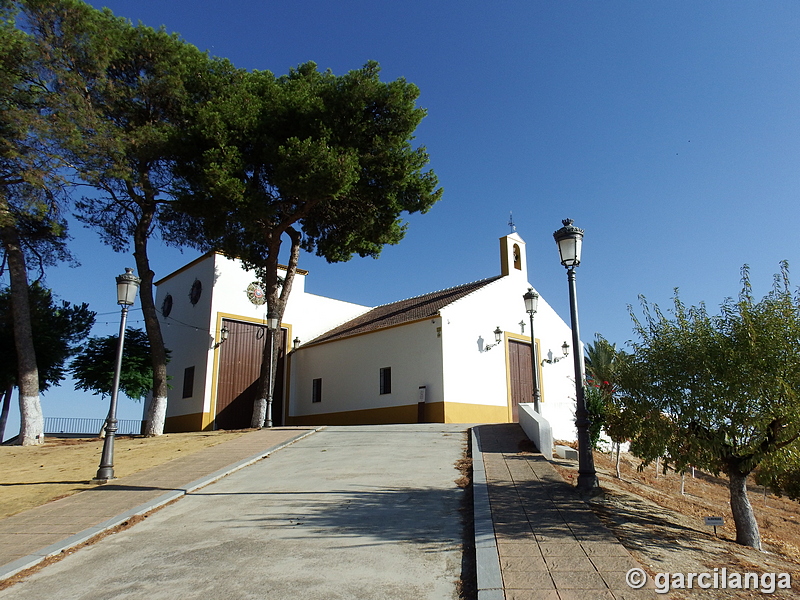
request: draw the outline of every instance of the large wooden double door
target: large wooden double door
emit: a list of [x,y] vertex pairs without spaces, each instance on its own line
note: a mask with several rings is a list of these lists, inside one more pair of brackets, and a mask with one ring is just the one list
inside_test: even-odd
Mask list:
[[[230,331],[227,340],[220,345],[219,367],[218,371],[215,425],[215,429],[241,429],[250,428],[264,348],[269,342],[269,331],[266,325],[223,319],[223,325]],[[276,332],[275,343],[279,357],[274,379],[275,383],[273,395],[272,412],[273,425],[283,425],[284,369],[287,331],[282,329]]]

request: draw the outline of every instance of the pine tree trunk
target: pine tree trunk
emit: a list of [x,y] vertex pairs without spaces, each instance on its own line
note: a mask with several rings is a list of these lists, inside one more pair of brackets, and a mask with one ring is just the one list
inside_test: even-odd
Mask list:
[[167,402],[167,397],[156,397],[154,396],[148,406],[148,410],[145,422],[144,435],[148,437],[161,435],[164,433],[166,416]]
[[[278,330],[268,330],[268,337],[264,347],[262,358],[257,397],[254,403],[253,414],[251,420],[251,427],[256,428],[265,427],[268,414],[268,398],[274,394],[275,380],[277,372],[277,365],[278,349],[277,342],[279,338],[281,317],[278,317]],[[275,420],[274,408],[275,402],[273,397],[271,418],[273,425]],[[270,368],[272,374],[270,378]]]
[[250,427],[259,429],[263,427],[266,419],[267,403],[267,399],[269,380],[269,343],[266,343],[263,352],[256,398],[253,405],[253,410]]
[[24,445],[36,445],[44,442],[44,421],[39,398],[39,378],[32,333],[27,274],[25,259],[17,230],[7,207],[4,203],[0,208],[0,235],[6,254],[9,274],[14,336],[18,360],[17,367],[17,386],[19,390],[20,414],[20,427],[19,444]]
[[[264,269],[267,303],[267,310],[274,313],[278,321],[278,328],[270,333],[272,337],[268,339],[263,352],[256,400],[254,401],[251,427],[260,428],[264,426],[267,414],[268,397],[274,395],[274,385],[277,373],[278,356],[281,341],[280,330],[280,325],[291,290],[299,258],[301,234],[290,225],[285,231],[290,238],[291,242],[290,254],[285,277],[281,285],[279,285],[277,272],[278,268],[278,257],[281,244],[280,239],[280,232],[269,234],[269,253]],[[272,413],[273,424],[276,419]],[[275,404],[273,396],[273,408]]]
[[747,493],[746,483],[748,474],[743,474],[733,471],[728,474],[729,478],[730,503],[736,530],[736,542],[743,545],[752,547],[760,551],[761,545],[759,530]]
[[167,377],[167,357],[154,297],[154,273],[150,268],[147,247],[149,231],[156,210],[143,207],[143,212],[138,221],[134,236],[134,254],[138,275],[141,279],[139,292],[146,332],[150,343],[153,374],[153,386],[152,399],[148,406],[144,435],[150,437],[164,434],[167,405],[168,388]]

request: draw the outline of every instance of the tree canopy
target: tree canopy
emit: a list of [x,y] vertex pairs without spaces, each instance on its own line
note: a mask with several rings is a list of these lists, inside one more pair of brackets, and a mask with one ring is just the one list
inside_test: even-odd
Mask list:
[[758,529],[746,493],[746,477],[759,465],[769,465],[774,475],[777,464],[783,473],[798,466],[800,439],[800,300],[791,290],[787,263],[782,264],[771,291],[758,302],[753,296],[747,266],[742,269],[742,289],[738,298],[725,300],[718,315],[710,315],[704,305],[686,307],[676,293],[671,317],[642,298],[644,321],[633,315],[638,341],[633,342],[633,354],[623,364],[619,379],[627,409],[638,415],[639,429],[632,442],[632,451],[647,461],[664,455],[680,471],[691,465],[727,475],[730,482],[731,504],[739,543],[760,548]]
[[406,232],[400,213],[425,212],[442,196],[434,173],[423,170],[429,160],[424,148],[412,148],[413,133],[426,112],[415,105],[420,90],[403,79],[381,83],[379,64],[372,62],[342,76],[319,71],[314,63],[307,63],[279,78],[266,71],[229,73],[230,83],[223,94],[200,107],[196,125],[183,168],[181,209],[199,219],[203,236],[199,243],[240,258],[250,267],[261,269],[277,243],[275,238],[293,226],[302,231],[301,248],[334,262],[349,260],[354,254],[377,257],[384,245],[398,243]]
[[214,60],[176,35],[140,24],[136,26],[106,10],[98,11],[79,0],[21,0],[33,38],[47,57],[46,67],[50,72],[50,85],[58,93],[55,138],[78,178],[99,192],[76,201],[78,218],[96,229],[102,240],[121,253],[132,248],[141,285],[139,294],[151,350],[153,401],[149,404],[145,434],[154,436],[163,433],[167,398],[166,356],[153,291],[154,276],[148,254],[148,240],[158,232],[160,212],[173,198],[175,171],[179,153],[194,116],[195,106],[211,98],[214,69],[227,69],[228,61]]
[[[89,340],[85,347],[72,361],[71,368],[76,390],[90,391],[95,394],[108,395],[112,393],[116,362],[116,356],[119,340],[118,334],[104,337],[94,337]],[[150,359],[150,344],[145,332],[136,328],[126,328],[125,343],[120,376],[120,388],[130,399],[141,400],[152,391],[152,365]]]

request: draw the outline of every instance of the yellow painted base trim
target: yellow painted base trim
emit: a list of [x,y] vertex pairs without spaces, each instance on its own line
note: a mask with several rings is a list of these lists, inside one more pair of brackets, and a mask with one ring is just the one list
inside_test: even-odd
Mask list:
[[[311,415],[289,416],[287,425],[295,426],[318,425],[353,425],[414,423],[418,422],[418,404],[401,406],[325,413]],[[486,423],[507,422],[507,408],[503,406],[491,406],[461,403],[449,403],[440,402],[425,404],[425,423]]]
[[[288,417],[287,425],[299,426],[312,425],[356,425],[414,423],[418,422],[418,404],[400,406],[326,413]],[[493,406],[474,404],[446,402],[425,403],[424,412],[424,421],[428,423],[493,423],[508,422],[507,408],[503,406]],[[212,430],[213,422],[210,413],[195,413],[165,418],[165,433],[171,433]]]
[[447,402],[444,409],[447,423],[504,423],[509,421],[508,411],[506,406],[497,406],[463,403]]
[[211,426],[208,420],[208,413],[195,413],[191,414],[168,417],[165,420],[165,433],[172,433],[187,432],[211,430]]

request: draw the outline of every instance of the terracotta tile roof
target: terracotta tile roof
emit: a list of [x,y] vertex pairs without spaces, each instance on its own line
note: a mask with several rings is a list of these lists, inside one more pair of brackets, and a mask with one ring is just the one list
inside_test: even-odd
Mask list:
[[493,277],[427,294],[379,306],[323,334],[304,345],[308,345],[320,343],[373,331],[418,320],[437,316],[440,309],[503,277],[499,275]]

